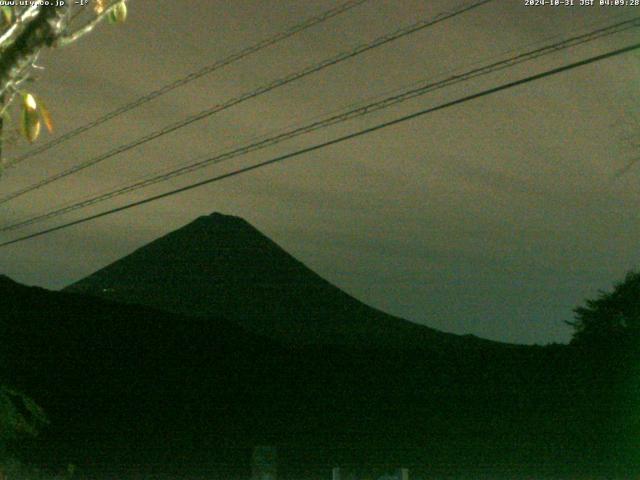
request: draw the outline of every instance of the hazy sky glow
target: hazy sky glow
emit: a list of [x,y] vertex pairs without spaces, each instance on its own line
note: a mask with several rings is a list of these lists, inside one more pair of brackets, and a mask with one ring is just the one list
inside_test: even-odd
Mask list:
[[[522,343],[568,341],[572,308],[640,264],[639,166],[616,180],[615,174],[637,155],[639,55],[631,53],[465,104],[264,169],[76,227],[0,249],[0,271],[21,282],[60,289],[198,216],[216,211],[241,216],[324,277],[361,300],[390,313],[446,331]],[[532,44],[585,32],[640,14],[639,8],[601,7],[525,7],[522,0],[500,0],[221,113],[1,206],[0,223],[11,223],[68,202],[114,188],[149,173],[190,162],[361,101],[428,78],[436,79],[531,48]],[[130,0],[130,18],[124,26],[105,26],[73,47],[44,54],[39,63],[46,68],[33,89],[48,102],[60,135],[179,77],[338,4],[332,1],[253,0],[223,1]],[[453,1],[374,0],[232,66],[194,82],[13,168],[0,181],[0,193],[11,192],[144,134],[415,21],[452,9]],[[2,236],[4,240],[237,168],[502,83],[633,43],[638,37],[638,28],[413,100],[399,106],[166,182],[40,225]],[[8,150],[9,157],[29,149],[24,145]]]

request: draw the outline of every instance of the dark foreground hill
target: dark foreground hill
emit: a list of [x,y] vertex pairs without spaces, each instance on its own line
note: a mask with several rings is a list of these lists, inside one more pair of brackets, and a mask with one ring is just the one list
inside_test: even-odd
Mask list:
[[215,213],[193,222],[154,241],[67,288],[68,292],[86,293],[123,302],[145,305],[191,316],[222,315],[239,323],[247,329],[292,345],[332,345],[398,347],[408,348],[426,345],[489,343],[478,339],[447,334],[394,317],[363,304],[320,277],[241,218]]
[[629,402],[629,358],[612,355],[599,357],[567,347],[497,347],[492,345],[451,343],[413,349],[298,346],[294,349],[247,331],[221,316],[191,317],[74,294],[24,287],[0,277],[0,377],[34,397],[47,411],[52,422],[40,438],[20,449],[23,457],[60,468],[71,461],[89,475],[121,472],[195,474],[208,478],[247,478],[250,448],[259,443],[279,446],[281,478],[327,478],[332,465],[410,465],[414,472],[489,475],[499,472],[511,478],[543,473],[582,475],[613,472],[620,478],[630,478],[638,425],[630,422],[634,405]]

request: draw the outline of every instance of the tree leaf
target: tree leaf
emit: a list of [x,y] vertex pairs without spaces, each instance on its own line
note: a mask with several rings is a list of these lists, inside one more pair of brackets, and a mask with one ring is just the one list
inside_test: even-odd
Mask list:
[[99,15],[100,14],[105,10],[105,0],[95,0],[94,5],[94,9],[95,13]]
[[38,108],[47,129],[51,134],[53,131],[53,123],[52,118],[50,112],[41,98],[38,98]]
[[126,21],[127,16],[128,12],[127,9],[126,2],[123,0],[112,7],[107,18],[110,23],[122,23]]
[[27,92],[23,97],[20,127],[22,135],[30,142],[35,141],[39,135],[41,127],[40,120],[38,113],[38,106],[34,96]]
[[4,6],[0,7],[0,13],[2,17],[3,21],[3,24],[8,25],[10,25],[13,21],[13,12],[12,7],[8,6]]
[[26,93],[24,94],[23,95],[23,105],[25,109],[36,111],[38,106],[37,103],[36,98],[30,93]]

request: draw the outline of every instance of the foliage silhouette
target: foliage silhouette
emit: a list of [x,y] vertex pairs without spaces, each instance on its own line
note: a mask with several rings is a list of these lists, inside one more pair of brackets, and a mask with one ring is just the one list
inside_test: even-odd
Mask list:
[[586,300],[586,305],[575,308],[575,322],[566,322],[576,329],[571,343],[579,345],[606,346],[617,348],[637,346],[640,341],[640,272],[630,271],[622,282],[615,284],[612,292],[601,292],[597,299]]
[[47,418],[40,406],[25,394],[12,388],[8,387],[4,385],[0,385],[0,459],[4,459],[7,454],[7,445],[11,442],[21,437],[28,436],[36,436],[42,427],[48,423]]

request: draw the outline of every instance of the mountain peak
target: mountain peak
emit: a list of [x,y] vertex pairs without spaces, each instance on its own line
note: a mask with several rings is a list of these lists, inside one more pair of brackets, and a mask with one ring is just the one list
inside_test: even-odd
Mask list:
[[215,211],[208,215],[204,215],[197,218],[195,222],[223,223],[247,223],[243,218],[236,216]]
[[231,215],[218,212],[214,212],[210,214],[198,217],[193,221],[174,232],[183,232],[193,228],[200,228],[216,230],[249,230],[257,234],[259,233],[253,226],[244,219],[238,216]]

